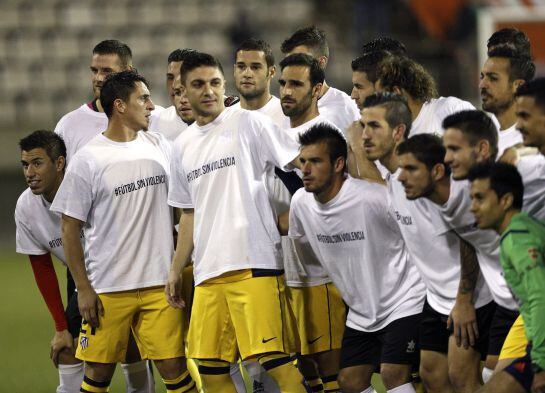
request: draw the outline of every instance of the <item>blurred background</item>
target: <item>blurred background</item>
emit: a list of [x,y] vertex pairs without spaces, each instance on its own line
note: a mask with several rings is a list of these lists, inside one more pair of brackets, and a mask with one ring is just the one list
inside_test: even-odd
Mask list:
[[[498,28],[511,26],[522,29],[530,38],[539,76],[545,74],[545,0],[277,0],[271,1],[259,0],[93,0],[0,0],[0,169],[0,295],[4,300],[23,296],[28,303],[10,305],[8,300],[0,307],[1,322],[0,327],[0,352],[9,354],[29,339],[38,344],[39,359],[55,381],[55,372],[47,363],[48,342],[53,332],[53,327],[33,280],[27,261],[15,254],[13,213],[17,198],[25,187],[19,160],[18,140],[34,129],[53,129],[60,117],[92,98],[89,66],[92,48],[101,40],[113,38],[123,41],[132,48],[134,65],[151,83],[154,102],[168,107],[165,85],[167,57],[173,49],[190,47],[216,55],[222,62],[228,78],[228,94],[236,94],[232,82],[233,49],[246,37],[264,38],[273,47],[277,60],[281,58],[280,43],[298,28],[314,24],[327,33],[330,49],[330,61],[326,72],[328,83],[350,94],[351,86],[350,61],[359,55],[363,44],[378,36],[389,36],[404,42],[411,57],[422,63],[436,78],[441,96],[453,95],[470,101],[480,108],[477,85],[480,66],[484,61],[487,38]],[[6,377],[5,358],[0,360],[0,381]],[[27,362],[21,359],[21,376],[29,371]],[[4,390],[0,383],[0,391],[52,391],[52,389]],[[277,94],[277,84],[273,84],[273,93]],[[22,316],[12,317],[18,311]]]

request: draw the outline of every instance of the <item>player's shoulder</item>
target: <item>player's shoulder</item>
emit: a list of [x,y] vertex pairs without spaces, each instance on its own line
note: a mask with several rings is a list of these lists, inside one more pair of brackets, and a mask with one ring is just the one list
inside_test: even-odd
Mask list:
[[69,124],[73,122],[80,122],[82,118],[89,117],[106,117],[105,113],[93,111],[86,103],[84,103],[77,108],[67,113],[61,117],[57,124],[57,128],[62,125]]
[[293,195],[291,201],[291,205],[294,206],[308,206],[309,201],[314,198],[313,194],[309,192],[308,192],[302,187],[301,186]]
[[441,114],[447,115],[464,110],[474,110],[476,109],[473,104],[468,101],[463,100],[457,97],[452,96],[444,97],[442,96],[432,100],[432,105],[435,111]]
[[532,220],[526,213],[521,213],[514,216],[511,220],[508,226],[502,235],[501,234],[500,243],[504,249],[513,247],[519,244],[526,243],[525,239],[526,240],[531,240],[532,236],[532,230],[533,224]]
[[35,204],[36,197],[40,197],[33,194],[30,188],[26,188],[19,196],[17,201],[15,210],[15,214],[22,218],[31,206]]

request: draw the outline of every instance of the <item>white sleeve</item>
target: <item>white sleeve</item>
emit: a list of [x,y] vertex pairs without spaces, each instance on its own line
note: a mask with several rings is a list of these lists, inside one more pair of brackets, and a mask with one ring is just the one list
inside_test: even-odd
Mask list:
[[249,130],[251,130],[251,142],[257,146],[260,153],[258,159],[265,163],[273,165],[287,171],[292,169],[289,164],[299,155],[299,145],[287,132],[281,129],[268,118],[263,115],[258,115],[248,111],[247,115]]
[[16,209],[15,213],[16,233],[16,252],[23,254],[30,255],[42,255],[48,253],[48,250],[35,238],[30,229],[25,222],[20,212]]
[[289,225],[288,236],[293,239],[299,239],[305,236],[304,229],[299,217],[298,206],[297,208],[298,202],[301,198],[297,196],[298,192],[293,196],[292,200],[289,213]]
[[84,157],[80,155],[76,155],[68,169],[51,206],[49,210],[54,211],[79,220],[85,222],[87,221],[89,212],[92,208],[94,197],[93,187],[94,181],[91,170]]
[[170,172],[168,196],[168,205],[179,208],[192,208],[194,207],[190,191],[187,177],[182,166],[182,153],[177,139],[172,149]]
[[54,132],[55,133],[62,137],[64,140],[64,127],[65,117],[63,116],[58,122],[55,127]]

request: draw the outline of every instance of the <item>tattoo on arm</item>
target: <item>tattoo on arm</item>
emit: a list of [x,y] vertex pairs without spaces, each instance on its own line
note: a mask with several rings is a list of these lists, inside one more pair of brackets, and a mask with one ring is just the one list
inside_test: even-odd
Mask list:
[[461,275],[460,275],[459,294],[472,294],[476,286],[476,285],[480,271],[478,261],[474,247],[463,239],[460,238]]

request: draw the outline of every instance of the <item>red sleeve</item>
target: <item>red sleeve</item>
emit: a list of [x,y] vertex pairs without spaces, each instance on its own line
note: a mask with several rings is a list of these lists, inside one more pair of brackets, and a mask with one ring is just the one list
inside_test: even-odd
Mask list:
[[66,319],[58,282],[57,278],[51,257],[49,253],[42,255],[29,255],[29,257],[37,285],[55,322],[55,327],[57,331],[66,330],[68,326]]

